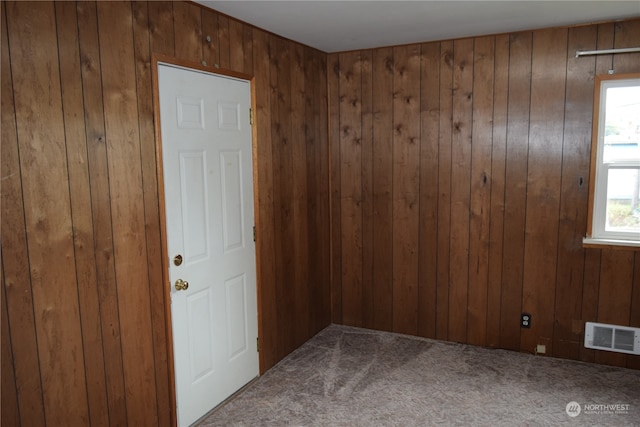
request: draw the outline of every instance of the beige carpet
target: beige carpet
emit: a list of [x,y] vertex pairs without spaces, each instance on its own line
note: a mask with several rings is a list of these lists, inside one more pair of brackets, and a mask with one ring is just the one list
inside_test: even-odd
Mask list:
[[[611,426],[640,425],[640,371],[611,367],[443,342],[402,335],[341,326],[331,325],[300,347],[235,397],[215,410],[197,425],[203,426],[421,426],[444,425],[467,426]],[[567,404],[577,402],[572,406],[574,418],[567,414]]]

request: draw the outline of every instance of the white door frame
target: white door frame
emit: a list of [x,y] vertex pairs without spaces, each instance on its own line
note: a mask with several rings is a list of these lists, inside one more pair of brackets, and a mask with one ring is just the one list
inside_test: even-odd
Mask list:
[[[255,112],[255,80],[254,76],[225,69],[206,67],[198,63],[179,59],[175,57],[157,54],[152,54],[152,73],[155,139],[156,143],[156,161],[158,196],[160,217],[163,298],[164,302],[167,357],[169,376],[169,391],[171,424],[177,427],[177,406],[172,325],[171,296],[171,284],[169,278],[169,258],[167,242],[167,229],[162,148],[162,140],[160,118],[160,107],[158,77],[158,68],[161,63],[216,75],[236,78],[248,81],[250,85],[252,111]],[[257,153],[257,129],[254,121],[252,135],[252,146],[254,213],[254,223],[257,231],[259,228]],[[260,304],[260,259],[258,246],[256,243],[256,279],[258,334],[258,338],[262,336],[262,328]],[[263,358],[259,352],[259,373],[262,374]]]

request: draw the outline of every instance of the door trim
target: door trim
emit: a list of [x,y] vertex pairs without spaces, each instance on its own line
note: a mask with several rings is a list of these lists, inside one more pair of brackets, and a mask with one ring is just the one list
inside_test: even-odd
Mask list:
[[[177,426],[177,407],[172,324],[171,299],[171,286],[169,278],[169,258],[167,240],[164,178],[160,113],[158,67],[163,64],[226,77],[231,77],[247,81],[250,85],[251,107],[255,117],[256,108],[255,89],[255,77],[251,75],[221,68],[206,67],[199,63],[160,54],[152,54],[151,62],[152,68],[152,87],[156,156],[157,185],[161,239],[162,275],[164,310],[166,336],[169,389],[171,425]],[[252,156],[254,223],[256,230],[260,230],[258,196],[257,145],[257,120],[254,120],[252,127]],[[255,244],[256,258],[256,289],[258,338],[263,336],[262,326],[261,303],[261,278],[259,245]],[[259,374],[263,375],[263,352],[258,354],[259,366]]]

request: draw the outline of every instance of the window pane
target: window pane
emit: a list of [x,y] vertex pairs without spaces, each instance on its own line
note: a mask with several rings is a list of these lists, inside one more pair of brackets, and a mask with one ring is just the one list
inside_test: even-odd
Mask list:
[[633,232],[640,232],[640,208],[639,204],[640,188],[640,176],[639,169],[631,168],[612,168],[608,170],[606,221],[605,231],[610,231]]
[[606,89],[606,109],[604,137],[604,144],[603,161],[607,163],[618,160],[640,159],[640,86],[631,86],[629,87],[610,87]]

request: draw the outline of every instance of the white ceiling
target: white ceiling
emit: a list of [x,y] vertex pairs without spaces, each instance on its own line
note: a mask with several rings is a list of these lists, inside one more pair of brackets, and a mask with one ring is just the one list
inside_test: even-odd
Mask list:
[[333,52],[484,35],[597,22],[640,16],[640,0],[558,1],[485,1],[481,0],[469,1],[334,1],[315,1],[311,0],[285,1],[260,0],[254,1],[237,0],[231,1],[203,0],[196,2],[218,11],[271,32],[326,52]]

